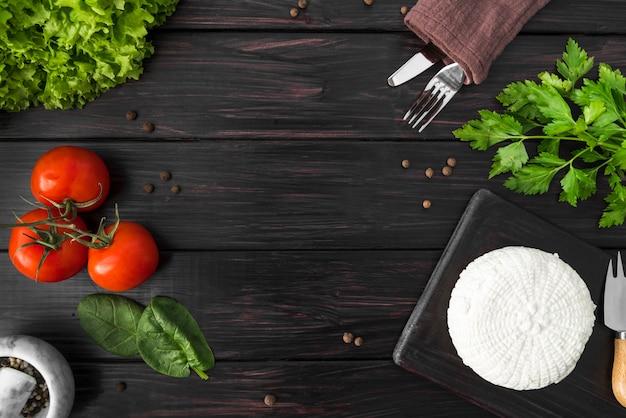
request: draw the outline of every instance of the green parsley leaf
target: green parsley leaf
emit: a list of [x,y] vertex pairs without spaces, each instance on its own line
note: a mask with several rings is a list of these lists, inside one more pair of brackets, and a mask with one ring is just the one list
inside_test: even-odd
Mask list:
[[[586,124],[589,125],[595,122],[602,114],[606,113],[606,108],[602,101],[592,101],[588,105],[583,106],[583,113],[584,119]],[[602,124],[604,125],[604,121]]]
[[570,38],[567,43],[565,52],[563,54],[562,60],[557,60],[556,66],[559,73],[573,85],[592,69],[594,62],[594,57],[589,58],[584,50],[580,48],[578,44],[574,40]]
[[597,169],[578,169],[571,166],[566,175],[562,178],[560,182],[562,189],[559,200],[563,202],[567,202],[574,207],[577,206],[578,200],[585,200],[595,193],[596,189],[596,179]]
[[605,200],[608,204],[600,219],[599,223],[600,227],[606,227],[622,225],[626,217],[626,199],[624,199],[625,192],[622,187],[621,191],[616,190],[607,196]]
[[517,141],[505,146],[499,147],[493,160],[492,169],[489,174],[489,178],[493,178],[497,175],[511,171],[514,172],[518,170],[528,161],[529,157],[523,141]]
[[531,160],[532,165],[539,165],[550,168],[556,168],[560,170],[565,167],[568,163],[567,161],[555,154],[547,152],[540,152],[537,156],[533,157],[532,162]]
[[485,150],[498,143],[517,138],[522,137],[523,133],[523,127],[515,118],[509,115],[504,115],[484,110],[479,112],[481,119],[469,121],[465,126],[454,131],[454,135],[458,138],[465,141],[469,141],[472,148],[479,150]]
[[526,195],[531,195],[542,194],[548,191],[551,181],[560,169],[556,167],[549,167],[538,165],[526,165],[517,171],[504,182],[504,186],[516,192],[522,193]]

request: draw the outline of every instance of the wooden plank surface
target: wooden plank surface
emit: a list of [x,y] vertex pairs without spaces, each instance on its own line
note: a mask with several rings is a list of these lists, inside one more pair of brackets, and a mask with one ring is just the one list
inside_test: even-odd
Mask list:
[[[157,54],[145,62],[145,72],[141,78],[116,87],[82,109],[63,111],[52,111],[37,107],[21,113],[0,113],[0,139],[42,138],[103,139],[319,139],[400,140],[452,139],[451,131],[476,116],[479,109],[499,109],[495,96],[510,82],[536,78],[539,71],[554,70],[555,62],[563,53],[569,35],[541,36],[521,36],[513,41],[493,66],[488,79],[481,86],[465,86],[423,135],[418,134],[402,121],[402,117],[417,95],[433,74],[433,69],[397,88],[388,87],[386,78],[422,45],[413,37],[402,34],[345,33],[227,32],[175,31],[160,33],[154,41]],[[595,37],[574,36],[591,56],[616,68],[626,67],[626,40],[618,36]],[[124,116],[128,110],[136,110],[140,116],[134,121],[127,121]],[[141,130],[143,122],[152,122],[156,128],[151,134]]]
[[[169,252],[163,251],[160,269],[146,284],[123,294],[144,305],[153,297],[159,295],[169,296],[184,304],[196,318],[212,347],[218,360],[257,360],[280,359],[309,360],[342,359],[390,359],[395,344],[438,259],[439,251],[376,251],[366,255],[360,251],[216,251]],[[28,332],[50,341],[73,360],[98,359],[115,360],[114,356],[96,346],[83,332],[76,316],[76,307],[84,296],[103,291],[91,281],[86,272],[66,281],[54,284],[38,283],[18,275],[6,256],[0,259],[0,271],[3,278],[1,335]],[[351,332],[362,337],[365,342],[360,348],[342,342],[343,332]]]
[[[347,417],[464,417],[471,416],[490,417],[485,411],[472,405],[426,380],[421,379],[386,361],[367,361],[363,361],[269,362],[220,362],[211,373],[210,379],[204,383],[198,377],[180,380],[154,375],[146,371],[147,366],[135,363],[104,364],[94,373],[93,363],[78,363],[73,366],[79,386],[77,393],[77,406],[73,412],[75,416],[95,417],[116,416],[132,418],[163,417],[255,416],[300,417],[324,416]],[[274,407],[265,406],[263,399],[267,393],[277,397]],[[126,390],[120,393],[114,389],[119,382],[126,383]]]
[[[488,175],[493,153],[473,151],[467,144],[456,141],[414,142],[322,141],[228,141],[143,142],[123,141],[78,143],[95,151],[103,157],[112,172],[113,184],[109,200],[102,209],[85,217],[94,226],[102,216],[113,217],[113,203],[118,203],[122,218],[145,224],[154,234],[161,248],[166,250],[325,249],[443,249],[473,192],[483,187],[488,188],[532,212],[598,246],[618,248],[624,245],[626,239],[620,228],[599,229],[597,223],[603,207],[606,186],[590,199],[574,207],[558,201],[558,191],[554,186],[547,195],[528,197],[510,192],[503,187],[504,176],[489,180]],[[0,166],[5,168],[0,188],[0,223],[13,223],[13,211],[20,213],[31,209],[20,197],[30,198],[30,171],[35,160],[48,148],[63,142],[29,142],[28,148],[15,153],[15,142],[0,142]],[[441,170],[450,156],[458,162],[451,176],[442,175]],[[165,183],[158,178],[161,170],[170,170],[173,179]],[[0,248],[5,248],[9,230],[0,229]],[[146,182],[155,185],[155,193],[145,194],[141,188]],[[179,185],[182,191],[175,195],[170,192],[171,185]],[[436,174],[428,179],[423,173],[429,166]],[[426,211],[422,206],[423,200],[431,200],[432,206]],[[407,169],[402,168],[401,163],[406,158],[412,165]]]
[[[300,12],[297,18],[292,18],[289,13],[291,8],[297,8],[297,0],[275,0],[266,2],[253,0],[230,1],[226,0],[181,0],[177,12],[169,20],[165,29],[189,29],[228,30],[283,30],[298,31],[341,30],[382,32],[395,31],[409,33],[403,22],[404,17],[400,12],[402,6],[410,8],[416,4],[416,0],[375,0],[371,6],[366,6],[362,0],[339,1],[333,0],[308,0],[308,7]],[[620,0],[599,0],[591,2],[580,0],[553,0],[537,14],[523,29],[523,33],[578,33],[625,34],[622,16],[626,13],[626,4]]]
[[[535,77],[540,71],[551,70],[570,36],[598,60],[626,69],[625,2],[618,0],[582,1],[552,0],[525,27],[494,64],[485,84],[464,87],[424,134],[419,135],[400,120],[433,70],[400,87],[388,88],[386,78],[423,45],[404,25],[400,7],[413,5],[402,0],[376,0],[372,6],[355,1],[312,0],[296,19],[288,15],[296,0],[181,0],[175,15],[150,35],[157,50],[140,79],[114,88],[81,110],[51,111],[37,108],[18,113],[0,113],[0,223],[13,223],[13,215],[30,209],[20,196],[29,197],[29,172],[37,157],[55,145],[68,143],[91,148],[102,156],[111,170],[113,187],[107,206],[85,217],[94,226],[102,215],[112,217],[114,201],[119,204],[123,218],[144,224],[154,233],[163,257],[158,273],[145,285],[126,294],[143,304],[156,294],[177,298],[192,312],[217,355],[211,381],[168,379],[136,360],[120,360],[97,347],[81,331],[75,309],[82,297],[99,291],[84,271],[71,280],[53,285],[38,284],[19,276],[6,257],[8,230],[0,228],[0,334],[28,333],[51,341],[69,360],[77,381],[77,398],[72,417],[244,416],[483,417],[486,412],[449,392],[392,364],[392,350],[469,199],[478,188],[488,188],[554,224],[607,251],[626,247],[624,228],[597,229],[597,220],[604,205],[602,192],[575,208],[559,202],[556,188],[544,196],[527,197],[511,193],[502,187],[503,178],[487,179],[492,154],[473,151],[453,138],[451,131],[476,116],[479,108],[497,109],[496,94],[510,82]],[[346,330],[364,338],[362,347],[342,343],[341,336]],[[439,173],[450,156],[458,161],[451,177]],[[273,408],[263,405],[263,395],[272,392],[279,400]],[[168,183],[158,179],[160,170],[169,170],[173,177]],[[141,132],[144,121],[157,126],[153,133]],[[152,195],[141,192],[145,182],[156,186]],[[136,121],[125,120],[128,109],[139,113]],[[128,388],[120,394],[113,388],[122,380]],[[436,170],[432,180],[423,175],[428,166]],[[179,195],[169,192],[172,184],[182,187]],[[421,208],[425,198],[433,204],[429,210]],[[412,163],[407,170],[400,165],[405,158]]]

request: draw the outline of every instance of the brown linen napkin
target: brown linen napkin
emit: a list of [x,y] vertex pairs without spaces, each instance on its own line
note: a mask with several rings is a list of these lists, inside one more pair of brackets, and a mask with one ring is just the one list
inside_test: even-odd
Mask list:
[[535,13],[546,5],[551,0],[419,0],[405,17],[405,24],[426,43],[432,43],[448,56],[443,61],[447,63],[456,62],[465,70],[467,76],[466,83],[479,84],[485,80],[491,65],[509,43],[519,32],[523,26]]

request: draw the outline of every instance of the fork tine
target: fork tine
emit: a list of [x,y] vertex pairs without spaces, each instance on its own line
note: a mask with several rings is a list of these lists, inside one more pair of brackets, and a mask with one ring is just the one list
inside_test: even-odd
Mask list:
[[[418,97],[413,103],[409,109],[405,114],[403,118],[406,121],[413,116],[417,112],[415,112],[418,107],[422,108],[431,97],[429,90],[423,90]],[[412,121],[407,122],[410,124]],[[421,107],[422,102],[424,102]]]
[[445,91],[441,90],[437,96],[437,99],[430,105],[428,109],[425,110],[421,116],[412,126],[413,129],[417,127],[427,116],[429,117],[427,121],[420,128],[418,132],[421,132],[433,119],[442,108],[445,102],[446,95]]
[[620,278],[626,278],[626,277],[624,274],[624,269],[621,257],[621,252],[618,251],[617,260],[617,277]]
[[[433,91],[420,107],[411,117],[408,121],[408,125],[412,125],[415,127],[414,123],[417,124],[424,116],[434,105],[440,98],[436,95],[437,91]],[[417,122],[414,121],[419,118]]]
[[[417,113],[431,100],[433,92],[437,90],[435,87],[438,81],[437,77],[435,76],[428,82],[418,97],[413,103],[410,108],[406,113],[403,120],[407,121],[407,119],[412,118],[416,112],[416,109],[421,109]],[[411,120],[407,123],[411,124]]]
[[450,100],[446,100],[446,96],[439,101],[437,106],[431,114],[429,118],[425,121],[419,129],[418,132],[421,133],[434,119],[441,111],[447,103]]

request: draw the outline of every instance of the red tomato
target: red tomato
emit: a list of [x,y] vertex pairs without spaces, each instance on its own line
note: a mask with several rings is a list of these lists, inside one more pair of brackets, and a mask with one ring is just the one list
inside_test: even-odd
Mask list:
[[[112,292],[123,292],[136,287],[148,279],[157,270],[159,258],[159,252],[155,242],[149,231],[137,223],[121,221],[114,233],[111,244],[104,248],[98,249],[90,248],[88,255],[88,272],[93,281],[101,287]],[[113,224],[106,227],[104,231],[108,235],[114,226]]]
[[[33,231],[33,229],[25,226],[12,228],[8,248],[8,252],[10,259],[19,272],[30,278],[42,282],[57,282],[70,278],[82,270],[87,265],[88,247],[63,235],[71,230],[63,228],[56,228],[56,238],[48,239],[46,231],[51,231],[50,227],[46,225],[41,225],[36,227],[40,232]],[[44,220],[49,217],[48,211],[44,209],[34,209],[21,217],[17,224],[34,222]],[[58,248],[49,250],[44,262],[39,266],[44,253],[48,247],[38,244],[29,245],[36,241],[32,238],[48,242],[58,239],[56,244]],[[82,230],[86,230],[85,223],[77,216],[72,223]],[[58,220],[54,223],[63,224],[69,224],[63,220]],[[58,211],[52,209],[53,216],[58,216]]]
[[70,199],[76,204],[79,211],[93,210],[101,205],[105,200],[110,188],[110,179],[108,169],[100,157],[92,151],[76,146],[59,146],[48,151],[37,161],[32,171],[30,184],[32,193],[37,200],[47,206],[53,206],[52,201],[59,205]]

